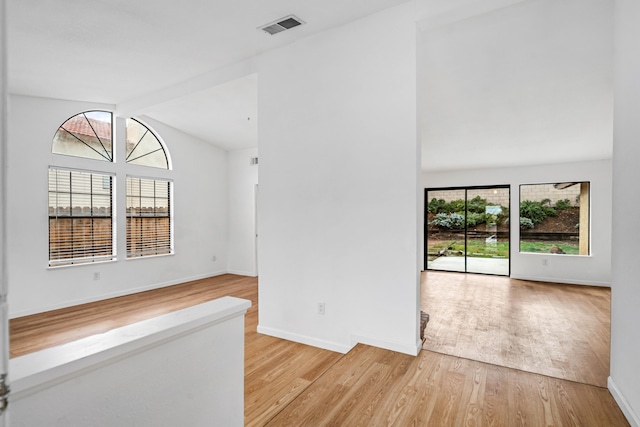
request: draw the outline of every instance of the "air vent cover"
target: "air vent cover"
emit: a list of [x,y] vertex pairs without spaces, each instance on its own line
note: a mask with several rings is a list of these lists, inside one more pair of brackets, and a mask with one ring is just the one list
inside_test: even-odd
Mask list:
[[293,15],[289,15],[280,19],[276,21],[257,28],[266,32],[271,35],[277,34],[278,33],[295,27],[304,24],[304,21],[298,18]]

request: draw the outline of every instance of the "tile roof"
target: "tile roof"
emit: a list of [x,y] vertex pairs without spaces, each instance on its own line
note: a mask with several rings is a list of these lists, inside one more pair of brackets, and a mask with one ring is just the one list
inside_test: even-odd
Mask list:
[[79,114],[66,121],[61,127],[67,131],[77,135],[85,135],[91,137],[95,137],[96,133],[101,140],[111,140],[111,123],[94,119],[92,118],[86,117],[82,114]]

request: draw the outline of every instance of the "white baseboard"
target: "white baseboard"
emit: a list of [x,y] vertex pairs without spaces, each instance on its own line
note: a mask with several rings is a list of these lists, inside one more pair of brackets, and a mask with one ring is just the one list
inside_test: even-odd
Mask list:
[[230,270],[227,270],[227,273],[230,274],[245,276],[252,277],[257,277],[257,275],[253,272],[237,270],[232,270],[234,269]]
[[11,319],[40,313],[69,307],[93,302],[132,294],[165,287],[187,282],[227,274],[226,270],[199,275],[187,277],[150,285],[127,289],[105,294],[98,295],[90,297],[68,301],[64,303],[56,304],[36,309],[26,310],[9,314]]
[[413,356],[417,356],[420,352],[422,348],[422,343],[419,339],[415,345],[408,345],[400,343],[383,340],[375,338],[351,334],[351,341],[354,346],[359,343],[388,350],[407,354]]
[[307,336],[294,333],[264,326],[258,325],[257,332],[263,334],[295,342],[345,354],[350,351],[352,347],[338,343]]
[[611,282],[605,282],[582,280],[575,280],[567,278],[543,277],[523,276],[515,275],[511,275],[510,278],[514,279],[523,280],[544,282],[565,284],[582,285],[590,286],[607,287],[611,287]]
[[627,420],[632,427],[640,427],[640,418],[633,409],[628,403],[624,396],[620,391],[611,377],[608,377],[608,388],[613,397],[627,419]]

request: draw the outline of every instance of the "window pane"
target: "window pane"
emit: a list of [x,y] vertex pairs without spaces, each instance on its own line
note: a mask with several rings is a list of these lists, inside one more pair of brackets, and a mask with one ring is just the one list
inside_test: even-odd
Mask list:
[[92,216],[110,216],[111,210],[111,195],[93,195],[92,202]]
[[159,198],[157,200],[156,198],[155,215],[158,216],[168,216],[169,212],[169,199]]
[[[139,257],[153,255],[168,254],[172,253],[172,246],[170,212],[170,182],[165,180],[155,180],[127,177],[127,257]],[[162,194],[164,197],[157,196]]]
[[520,185],[520,251],[525,252],[558,254],[589,255],[589,182],[569,182],[565,183],[545,184]]
[[49,191],[66,192],[70,192],[70,172],[61,170],[49,169]]
[[169,193],[169,184],[168,182],[162,183],[157,182],[155,188],[155,194],[156,198],[163,198],[168,199]]
[[152,180],[144,179],[140,179],[140,183],[139,186],[140,188],[139,193],[141,197],[149,197],[153,198],[155,194],[155,182]]
[[71,172],[71,188],[72,192],[77,193],[91,194],[91,174],[84,172]]
[[52,148],[52,153],[106,161],[112,161],[112,113],[104,111],[87,111],[72,117],[62,124],[58,129],[53,139]]
[[127,196],[127,210],[133,209],[137,210],[140,206],[140,198],[135,196]]
[[[79,264],[114,258],[112,239],[113,227],[111,200],[111,192],[105,194],[102,187],[102,183],[107,183],[107,188],[111,188],[111,176],[98,173],[72,171],[50,168],[49,173],[49,207],[48,211],[49,219],[49,266]],[[92,191],[96,188],[100,188],[100,195]],[[100,183],[99,187],[91,183]]]
[[166,154],[164,148],[155,134],[149,129],[135,119],[126,119],[126,158],[127,163],[146,166],[168,169],[168,163]]

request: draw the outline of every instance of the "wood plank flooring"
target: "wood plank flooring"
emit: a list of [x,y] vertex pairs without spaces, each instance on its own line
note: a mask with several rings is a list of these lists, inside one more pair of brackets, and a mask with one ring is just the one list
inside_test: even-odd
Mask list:
[[432,351],[583,383],[606,387],[609,374],[610,332],[610,288],[543,283],[511,279],[504,277],[429,271],[422,274],[421,306],[430,316],[424,348]]
[[544,376],[423,350],[419,356],[415,357],[362,345],[358,345],[266,425],[271,427],[282,426],[570,426],[597,427],[629,426],[607,389]]
[[205,302],[227,295],[235,296],[251,300],[252,306],[247,315],[247,324],[252,323],[257,324],[257,279],[231,275],[224,275],[163,288],[47,312],[10,320],[10,356],[15,357],[103,332],[122,326]]
[[[10,320],[12,357],[72,340],[226,295],[232,295],[251,300],[253,305],[246,315],[245,342],[245,426],[387,426],[448,426],[452,425],[505,426],[521,425],[594,426],[627,426],[625,419],[606,388],[591,386],[424,350],[417,358],[360,344],[344,355],[262,335],[256,333],[258,308],[257,301],[257,279],[230,275],[225,275],[91,304]],[[427,330],[432,327],[433,315]]]

